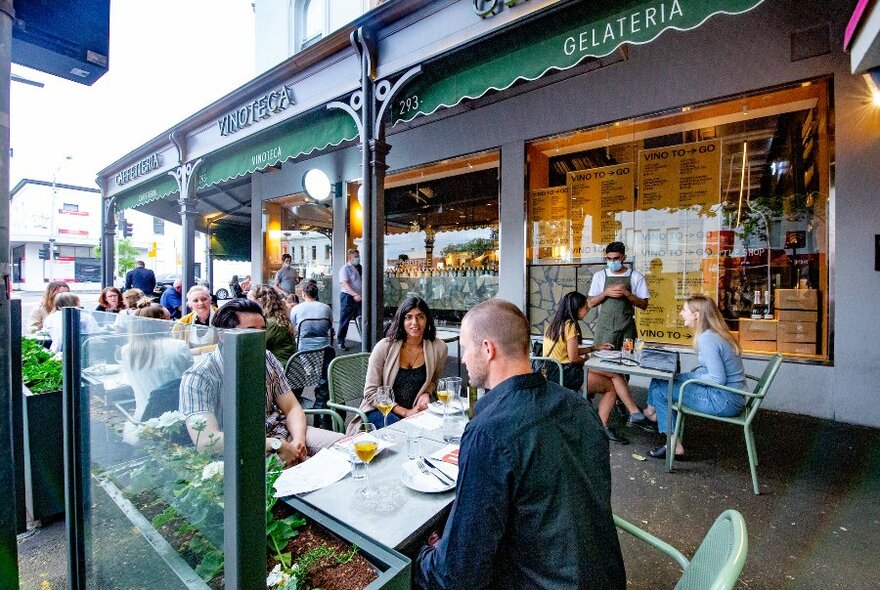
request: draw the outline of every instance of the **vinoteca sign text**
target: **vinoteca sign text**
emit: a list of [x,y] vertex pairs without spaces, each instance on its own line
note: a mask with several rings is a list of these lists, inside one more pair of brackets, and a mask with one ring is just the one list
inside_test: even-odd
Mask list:
[[293,90],[290,86],[285,85],[280,89],[262,96],[219,119],[218,124],[221,136],[227,136],[237,132],[250,125],[282,111],[290,106],[295,105]]
[[607,47],[609,52],[621,43],[626,42],[634,35],[643,35],[653,28],[664,28],[683,18],[684,14],[680,0],[672,0],[652,3],[634,11],[617,15],[605,21],[597,22],[584,29],[576,36],[570,36],[565,39],[563,46],[565,55],[570,56],[579,53],[594,53],[597,48]]

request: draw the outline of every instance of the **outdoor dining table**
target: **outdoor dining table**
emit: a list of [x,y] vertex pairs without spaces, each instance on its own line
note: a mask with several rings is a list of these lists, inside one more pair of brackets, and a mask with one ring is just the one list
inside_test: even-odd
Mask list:
[[[416,549],[425,543],[428,534],[437,529],[447,515],[455,496],[455,489],[437,493],[423,493],[412,490],[405,486],[401,479],[402,467],[409,459],[407,455],[406,431],[415,427],[405,419],[386,428],[378,430],[378,434],[389,433],[394,437],[393,446],[380,452],[368,466],[371,485],[380,492],[381,503],[364,503],[355,498],[355,491],[364,485],[364,480],[355,480],[349,475],[329,486],[296,496],[301,500],[381,543],[402,552],[406,549]],[[446,446],[438,429],[436,435],[426,429],[421,432],[421,455],[427,456]]]
[[584,363],[585,379],[585,388],[588,381],[589,370],[594,370],[627,375],[659,379],[667,382],[667,424],[666,447],[666,462],[667,470],[671,472],[672,468],[674,449],[671,448],[673,431],[672,408],[673,382],[675,373],[645,368],[637,364],[628,364],[617,362],[617,359],[602,359],[593,355]]

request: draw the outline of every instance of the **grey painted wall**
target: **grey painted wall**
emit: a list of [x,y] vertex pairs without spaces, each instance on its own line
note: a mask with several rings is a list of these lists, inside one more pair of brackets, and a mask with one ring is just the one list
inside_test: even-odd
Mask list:
[[[765,407],[880,427],[880,349],[874,345],[880,330],[876,293],[880,293],[880,272],[873,271],[873,236],[880,232],[876,190],[880,183],[880,111],[865,106],[866,88],[862,79],[849,74],[849,57],[840,50],[844,28],[855,2],[769,0],[745,16],[716,16],[694,32],[668,31],[652,44],[630,48],[627,60],[519,96],[389,136],[393,148],[388,159],[392,171],[486,149],[501,149],[502,265],[516,263],[508,239],[524,253],[523,200],[523,141],[686,105],[823,76],[833,78],[835,157],[832,161],[831,246],[834,366],[784,363]],[[336,181],[360,177],[358,149],[352,148],[289,166],[280,173],[263,177],[261,199],[292,192],[307,167],[320,164]],[[791,62],[791,33],[825,22],[830,23],[832,54]],[[505,277],[503,296],[522,304],[525,298],[524,269]],[[754,374],[764,369],[761,361],[747,361],[747,372]],[[525,266],[520,252],[518,265]]]

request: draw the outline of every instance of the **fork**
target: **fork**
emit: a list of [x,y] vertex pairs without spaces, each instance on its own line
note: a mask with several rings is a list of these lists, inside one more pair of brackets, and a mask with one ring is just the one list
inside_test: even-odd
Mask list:
[[422,459],[418,459],[416,463],[419,470],[424,474],[428,474],[433,476],[445,486],[449,485],[455,482],[448,481],[445,479],[443,477],[450,479],[444,474],[442,478],[441,475],[434,471],[428,468]]

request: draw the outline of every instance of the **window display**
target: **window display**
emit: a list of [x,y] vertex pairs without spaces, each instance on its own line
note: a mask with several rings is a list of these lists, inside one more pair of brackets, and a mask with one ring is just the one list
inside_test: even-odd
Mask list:
[[[684,298],[700,292],[715,299],[745,352],[774,352],[818,358],[827,357],[827,198],[829,191],[829,90],[827,81],[814,81],[792,88],[720,101],[536,141],[528,146],[528,232],[529,315],[535,333],[540,333],[563,293],[576,289],[586,294],[592,274],[602,266],[605,245],[619,240],[627,246],[627,264],[645,275],[651,297],[647,309],[637,311],[638,336],[648,342],[690,346],[693,336],[677,316]],[[595,310],[585,319],[584,336],[592,334]]]

